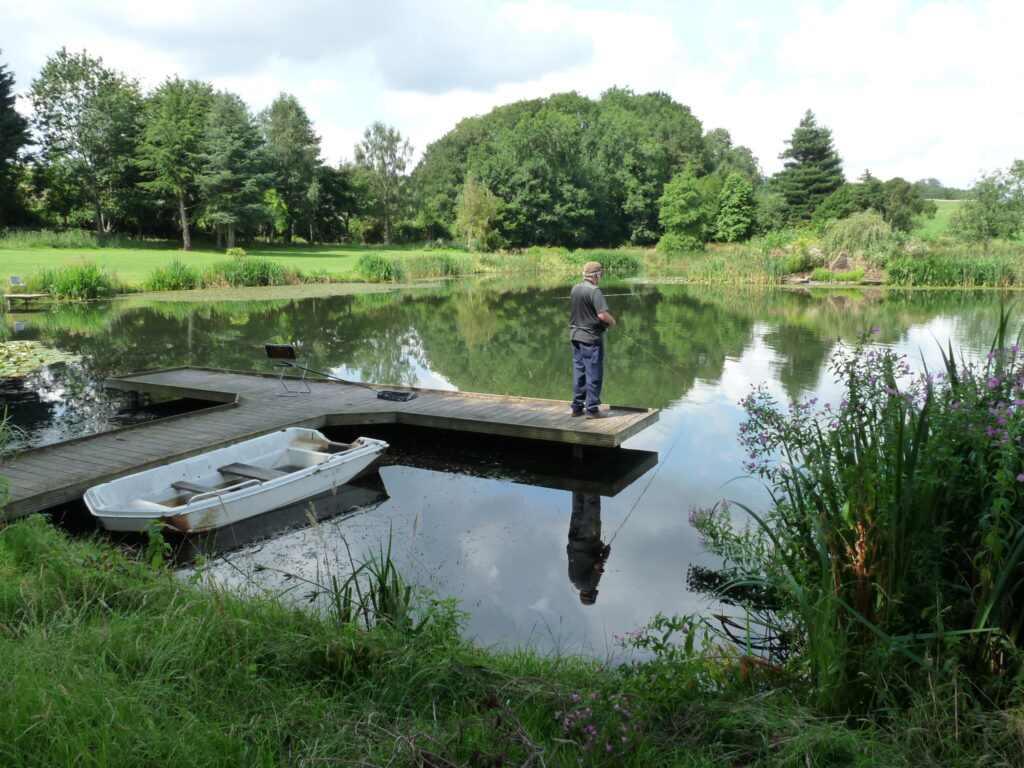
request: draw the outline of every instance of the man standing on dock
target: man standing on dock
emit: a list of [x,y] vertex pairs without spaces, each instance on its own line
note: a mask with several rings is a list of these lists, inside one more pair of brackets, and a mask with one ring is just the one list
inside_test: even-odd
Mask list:
[[606,329],[617,323],[608,310],[607,302],[598,286],[603,273],[602,265],[594,260],[585,264],[583,272],[584,280],[573,287],[571,293],[570,337],[574,369],[572,415],[577,417],[586,414],[586,418],[601,418],[602,414],[598,411],[603,378],[603,364],[604,356],[603,335]]

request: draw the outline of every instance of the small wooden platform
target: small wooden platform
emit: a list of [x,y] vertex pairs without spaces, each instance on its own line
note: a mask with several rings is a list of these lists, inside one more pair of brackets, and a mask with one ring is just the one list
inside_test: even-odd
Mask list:
[[47,298],[51,295],[47,293],[10,293],[4,295],[7,305],[8,312],[14,309],[13,300],[22,300],[22,308],[26,310],[30,308],[30,302],[39,299]]
[[658,420],[658,409],[614,407],[601,410],[609,417],[595,420],[571,417],[568,401],[394,387],[386,389],[417,392],[417,398],[402,403],[376,397],[383,386],[366,387],[309,378],[311,393],[288,397],[280,396],[282,389],[275,375],[185,367],[108,378],[105,385],[115,389],[212,401],[218,404],[202,411],[140,424],[13,455],[0,465],[0,474],[10,481],[9,496],[3,511],[3,519],[13,519],[80,498],[89,487],[112,479],[291,426],[314,428],[376,424],[399,424],[565,443],[570,445],[613,448]]

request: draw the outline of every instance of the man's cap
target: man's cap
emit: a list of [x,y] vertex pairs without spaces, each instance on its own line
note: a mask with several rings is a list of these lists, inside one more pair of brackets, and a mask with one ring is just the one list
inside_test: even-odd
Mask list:
[[589,261],[584,266],[583,272],[584,276],[591,276],[595,274],[603,272],[603,268],[600,262],[594,261]]

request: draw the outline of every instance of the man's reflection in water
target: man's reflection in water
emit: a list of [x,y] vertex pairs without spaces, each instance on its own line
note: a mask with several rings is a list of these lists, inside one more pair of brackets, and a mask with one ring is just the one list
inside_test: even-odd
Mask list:
[[605,563],[610,552],[610,547],[601,541],[600,495],[573,492],[573,504],[568,536],[567,552],[568,558],[568,575],[571,582],[579,591],[580,602],[585,605],[591,605],[595,603],[598,593],[597,586],[603,572]]

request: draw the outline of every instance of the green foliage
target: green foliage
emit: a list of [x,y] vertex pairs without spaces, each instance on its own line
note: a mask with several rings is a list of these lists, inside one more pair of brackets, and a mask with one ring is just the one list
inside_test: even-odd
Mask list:
[[144,188],[169,195],[176,203],[178,220],[183,240],[183,251],[191,250],[191,224],[188,211],[195,203],[194,194],[203,166],[203,139],[213,99],[211,86],[203,82],[174,77],[166,80],[147,98],[143,133],[138,148],[137,162],[147,179],[139,184]]
[[952,235],[964,241],[980,243],[986,253],[992,240],[999,238],[1012,238],[1024,225],[1024,161],[1017,161],[1006,171],[1000,171],[981,177],[951,217],[949,228]]
[[233,247],[236,233],[254,234],[257,225],[268,221],[270,217],[264,202],[264,194],[274,184],[269,169],[269,160],[258,130],[244,102],[234,94],[220,92],[214,95],[202,134],[202,164],[196,179],[203,201],[202,219],[219,233],[226,233],[228,250]]
[[959,199],[964,196],[965,191],[944,186],[938,179],[932,178],[927,178],[915,182],[914,186],[922,198],[931,200],[948,201]]
[[732,173],[726,179],[719,196],[719,206],[715,226],[715,237],[722,242],[733,242],[747,238],[753,230],[755,215],[754,190],[752,184],[740,174]]
[[416,198],[438,220],[451,228],[456,219],[458,193],[466,179],[472,177],[502,201],[495,218],[500,233],[513,248],[544,244],[578,247],[621,244],[650,245],[658,240],[658,201],[668,180],[685,164],[702,165],[704,149],[700,124],[687,108],[661,93],[635,94],[625,89],[611,88],[596,102],[572,92],[498,107],[486,115],[462,120],[453,130],[427,148],[412,177]]
[[498,230],[496,218],[501,201],[483,185],[470,176],[464,184],[458,200],[455,224],[455,231],[465,239],[465,247],[475,250],[496,250],[500,245],[501,240]]
[[166,265],[160,267],[153,271],[143,284],[144,290],[151,291],[184,290],[196,288],[201,284],[202,280],[199,270],[176,259]]
[[723,128],[715,128],[704,135],[704,146],[705,170],[707,174],[717,176],[724,181],[734,174],[738,175],[753,186],[762,183],[762,176],[758,162],[749,148],[742,146],[734,146],[729,131]]
[[774,185],[786,200],[791,221],[809,221],[817,206],[834,191],[841,187],[845,180],[841,168],[843,162],[833,146],[831,130],[818,125],[812,112],[808,110],[787,142],[788,148],[778,156],[785,161],[784,168],[773,179]]
[[42,181],[52,213],[64,223],[77,212],[89,211],[84,216],[92,219],[97,235],[108,235],[117,222],[125,219],[132,207],[136,181],[135,150],[140,134],[142,99],[138,82],[104,66],[101,59],[90,57],[86,52],[71,54],[63,48],[48,58],[39,75],[32,83],[29,94],[34,109],[33,122],[47,166],[37,178]]
[[865,272],[864,268],[857,268],[845,271],[834,271],[819,267],[813,270],[810,279],[815,282],[859,282],[863,280]]
[[0,230],[12,225],[20,223],[25,217],[25,206],[22,193],[18,183],[21,175],[18,165],[19,152],[31,141],[28,121],[18,112],[15,106],[14,77],[4,64],[0,64]]
[[397,280],[392,261],[386,257],[375,253],[366,253],[360,257],[356,268],[359,275],[370,282],[391,282]]
[[659,249],[670,253],[700,248],[711,239],[715,226],[721,181],[712,176],[698,178],[688,169],[678,174],[666,185],[664,194],[659,201],[659,221],[665,232],[659,244]]
[[886,262],[886,283],[899,286],[968,287],[1010,287],[1024,285],[1024,265],[1019,256],[990,253],[969,254],[961,253],[927,253],[919,256],[910,255],[890,257]]
[[747,604],[763,632],[791,638],[785,649],[796,652],[823,706],[836,713],[904,702],[916,687],[945,683],[953,671],[968,675],[978,695],[1001,699],[1024,675],[1018,604],[1024,596],[1024,457],[1018,448],[1024,425],[1024,356],[1006,333],[1009,316],[1004,314],[992,354],[983,362],[957,361],[949,350],[944,372],[913,375],[903,358],[866,340],[837,354],[832,368],[843,391],[840,402],[818,408],[814,400],[782,408],[764,386],[756,389],[743,402],[747,417],[740,430],[741,442],[751,455],[746,470],[767,482],[775,504],[763,514],[748,510],[753,524],[743,529],[725,509],[696,510],[691,518],[715,552],[725,557],[734,584],[757,584],[777,601],[774,610]]
[[32,292],[43,292],[59,299],[70,300],[80,300],[110,297],[119,292],[120,287],[115,275],[105,267],[87,259],[76,263],[67,264],[61,267],[44,268],[26,278],[26,283]]
[[278,231],[283,232],[286,243],[291,243],[296,223],[302,214],[308,213],[312,205],[311,188],[316,177],[316,170],[320,164],[320,141],[305,110],[293,95],[282,93],[256,118],[262,132],[273,175],[273,191],[279,203],[272,212],[273,217],[278,220]]
[[286,283],[286,270],[280,263],[270,259],[253,256],[246,256],[242,258],[234,258],[214,263],[204,274],[202,280],[204,286],[228,285],[233,286],[264,286],[281,285]]
[[822,239],[822,244],[826,252],[831,255],[837,255],[844,252],[853,255],[859,254],[882,255],[891,249],[896,242],[892,229],[878,212],[871,210],[865,210],[853,214],[844,219],[832,220],[827,223]]
[[403,175],[413,152],[412,146],[397,129],[376,121],[365,131],[363,141],[355,146],[355,163],[367,172],[383,225],[383,241],[385,245],[391,243],[391,228],[397,209],[400,204],[403,184]]
[[97,248],[117,242],[119,238],[97,237],[95,233],[77,229],[72,229],[61,231],[8,231],[0,233],[0,246],[7,248],[28,249],[51,248],[70,249]]

